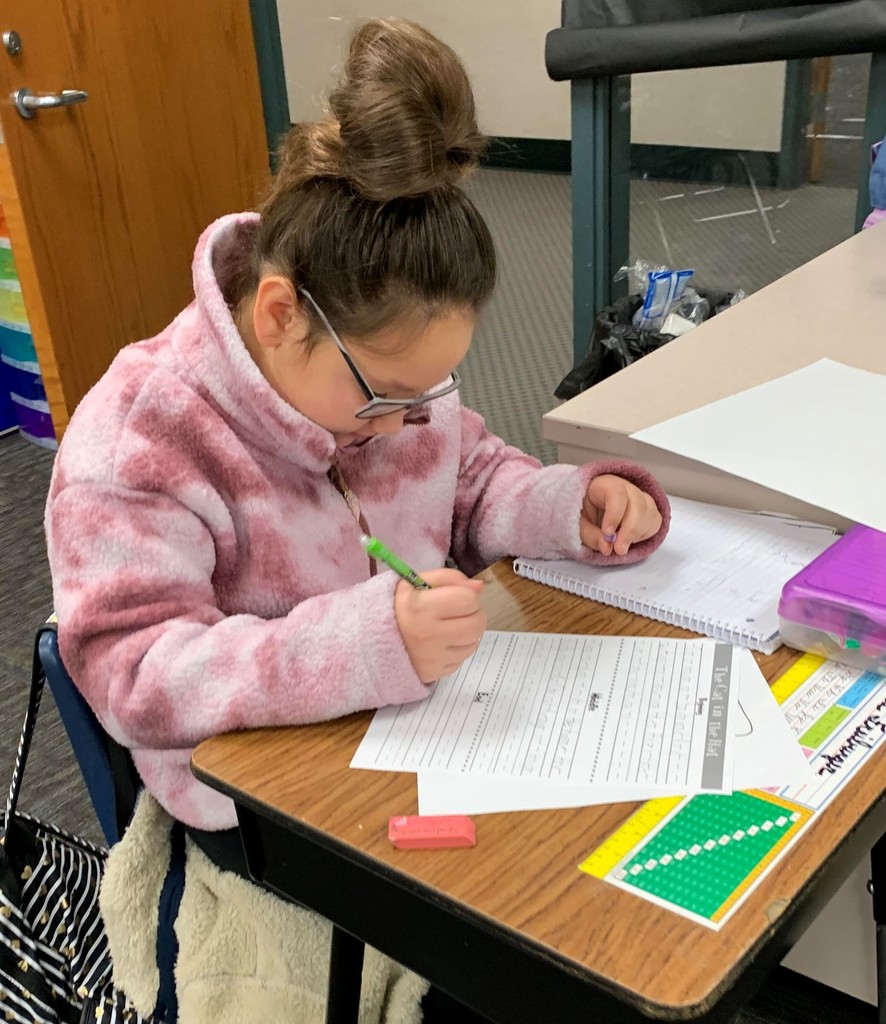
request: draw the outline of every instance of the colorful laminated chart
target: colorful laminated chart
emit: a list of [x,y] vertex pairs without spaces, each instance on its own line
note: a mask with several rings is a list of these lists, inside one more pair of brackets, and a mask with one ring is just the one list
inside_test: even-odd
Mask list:
[[7,418],[0,423],[0,430],[12,427],[17,423],[23,435],[36,444],[52,449],[58,448],[48,402],[29,324],[8,234],[0,208],[0,387],[8,399]]
[[750,790],[727,795],[707,794],[649,800],[580,865],[581,870],[712,928],[719,928],[758,882],[879,746],[886,735],[886,678],[805,654],[771,688],[812,768],[808,783],[770,790]]

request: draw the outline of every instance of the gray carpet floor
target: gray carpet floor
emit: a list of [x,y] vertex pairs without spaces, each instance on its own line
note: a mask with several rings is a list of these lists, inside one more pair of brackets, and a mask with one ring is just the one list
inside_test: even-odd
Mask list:
[[[51,586],[43,536],[42,515],[54,455],[14,434],[0,437],[0,550],[2,554],[2,574],[0,578],[0,778],[4,787],[9,779],[26,705],[31,663],[34,631],[52,610]],[[52,698],[47,689],[24,781],[21,808],[98,842],[104,841]]]
[[[568,177],[485,169],[469,185],[492,230],[500,253],[500,281],[463,369],[463,400],[486,416],[491,429],[547,462],[554,461],[554,449],[540,439],[540,416],[554,404],[553,389],[571,364],[570,182]],[[808,187],[788,194],[761,189],[762,206],[770,206],[768,227],[759,213],[709,220],[756,206],[751,189],[734,187],[698,195],[705,187],[638,181],[632,187],[631,256],[663,261],[669,257],[697,270],[698,278],[711,285],[755,290],[846,237],[851,232],[854,194],[849,188]],[[24,707],[34,629],[51,609],[51,591],[42,531],[42,513],[53,456],[15,435],[0,437],[0,753],[0,779],[9,778]],[[51,698],[47,696],[25,782],[22,808],[97,840],[102,838]],[[784,986],[770,985],[741,1018],[743,1024],[775,1024],[781,1020],[854,1024],[871,1018],[865,1011],[824,995],[811,1002],[802,994],[787,999]]]

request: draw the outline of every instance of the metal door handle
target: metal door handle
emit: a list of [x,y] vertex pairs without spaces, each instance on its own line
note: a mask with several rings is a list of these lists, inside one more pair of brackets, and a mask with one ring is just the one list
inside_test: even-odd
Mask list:
[[34,118],[39,110],[71,106],[85,102],[88,98],[87,92],[80,90],[65,90],[56,94],[50,94],[36,95],[26,88],[19,88],[12,96],[15,107],[22,118],[29,119]]

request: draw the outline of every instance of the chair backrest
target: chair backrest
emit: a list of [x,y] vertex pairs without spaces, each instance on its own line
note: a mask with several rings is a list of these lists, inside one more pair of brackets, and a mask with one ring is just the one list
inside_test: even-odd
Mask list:
[[[106,733],[92,710],[74,684],[61,659],[55,623],[47,623],[38,631],[37,648],[40,663],[51,690],[86,784],[93,805],[109,846],[119,841],[132,816],[141,783],[129,752]],[[176,1024],[178,1013],[173,970],[178,947],[174,929],[184,884],[185,857],[183,828],[178,824],[173,832],[172,864],[164,886],[159,913],[157,952],[160,975],[160,990],[154,1019]]]
[[55,629],[48,626],[42,628],[38,642],[39,658],[85,782],[92,803],[109,846],[119,841],[134,809],[140,782],[128,751],[107,735],[90,707],[75,686],[62,661]]

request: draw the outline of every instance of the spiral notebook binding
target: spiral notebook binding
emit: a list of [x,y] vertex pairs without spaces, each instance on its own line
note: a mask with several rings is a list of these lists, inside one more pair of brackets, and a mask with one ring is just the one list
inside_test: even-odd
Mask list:
[[650,601],[632,597],[597,587],[593,587],[549,570],[541,569],[518,558],[514,563],[514,570],[526,578],[569,593],[613,607],[707,636],[720,641],[751,648],[766,653],[770,638],[762,636],[750,630],[735,629],[721,620],[709,621],[671,607],[661,607]]

